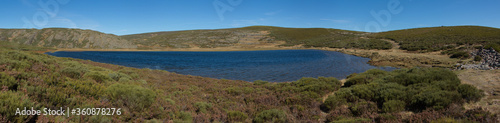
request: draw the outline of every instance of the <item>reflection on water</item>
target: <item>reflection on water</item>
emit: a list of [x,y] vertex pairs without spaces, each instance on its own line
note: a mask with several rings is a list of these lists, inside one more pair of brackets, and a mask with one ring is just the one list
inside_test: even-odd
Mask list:
[[[277,82],[294,81],[304,77],[335,77],[341,79],[352,73],[359,73],[377,67],[367,64],[369,59],[331,51],[313,50],[272,50],[268,51],[242,51],[208,52],[192,52],[170,51],[146,52],[138,52],[134,51],[126,52],[102,51],[68,52],[62,51],[63,52],[47,53],[47,54],[60,57],[67,57],[90,60],[97,62],[107,63],[139,68],[160,69],[181,74],[192,75],[215,78],[219,78],[251,81],[260,80]],[[396,68],[388,67],[378,67],[384,70],[393,70]]]

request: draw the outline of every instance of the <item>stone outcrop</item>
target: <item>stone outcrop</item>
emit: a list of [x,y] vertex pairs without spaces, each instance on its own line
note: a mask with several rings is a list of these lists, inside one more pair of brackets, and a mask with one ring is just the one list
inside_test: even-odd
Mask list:
[[488,49],[483,49],[483,48],[471,53],[472,57],[479,56],[482,58],[480,63],[476,64],[457,64],[457,69],[469,69],[486,70],[499,69],[500,67],[500,53],[499,53],[492,48]]
[[482,63],[491,66],[489,67],[499,68],[500,66],[500,54],[492,48],[488,49],[481,49],[475,54],[478,55],[482,58]]

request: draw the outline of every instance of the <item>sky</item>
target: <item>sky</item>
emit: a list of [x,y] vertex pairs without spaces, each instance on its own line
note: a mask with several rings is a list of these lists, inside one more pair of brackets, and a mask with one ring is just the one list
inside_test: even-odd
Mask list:
[[234,28],[259,25],[301,28],[330,28],[370,32],[375,32],[424,27],[472,25],[500,28],[500,0],[141,0],[17,0],[1,0],[0,5],[0,28],[37,28],[37,29],[54,27],[88,29],[116,35],[122,35],[162,31],[171,31],[184,30]]

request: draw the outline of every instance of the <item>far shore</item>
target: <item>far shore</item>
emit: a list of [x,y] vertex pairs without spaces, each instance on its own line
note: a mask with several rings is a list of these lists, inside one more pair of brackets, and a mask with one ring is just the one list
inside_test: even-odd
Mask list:
[[275,48],[174,48],[154,49],[92,49],[74,48],[70,49],[64,48],[60,48],[53,50],[49,50],[41,52],[44,53],[49,52],[66,51],[201,51],[199,52],[208,51],[252,51],[271,50],[292,50],[311,49],[319,49],[317,48],[293,48],[287,47],[279,48],[281,47],[277,47]]

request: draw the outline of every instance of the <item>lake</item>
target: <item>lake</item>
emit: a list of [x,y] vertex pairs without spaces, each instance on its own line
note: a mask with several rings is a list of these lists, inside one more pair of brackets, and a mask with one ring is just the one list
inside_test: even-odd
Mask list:
[[67,51],[62,51],[45,54],[61,57],[68,57],[106,63],[138,68],[159,69],[186,75],[191,75],[222,79],[241,80],[250,81],[261,80],[275,82],[295,81],[303,77],[334,77],[342,79],[353,73],[360,73],[370,69],[377,68],[389,71],[397,68],[390,67],[378,67],[367,64],[370,59],[341,53],[332,51],[314,50],[269,50],[267,51],[224,51],[202,52],[178,51],[150,51],[146,52],[140,51],[85,51],[81,52]]

